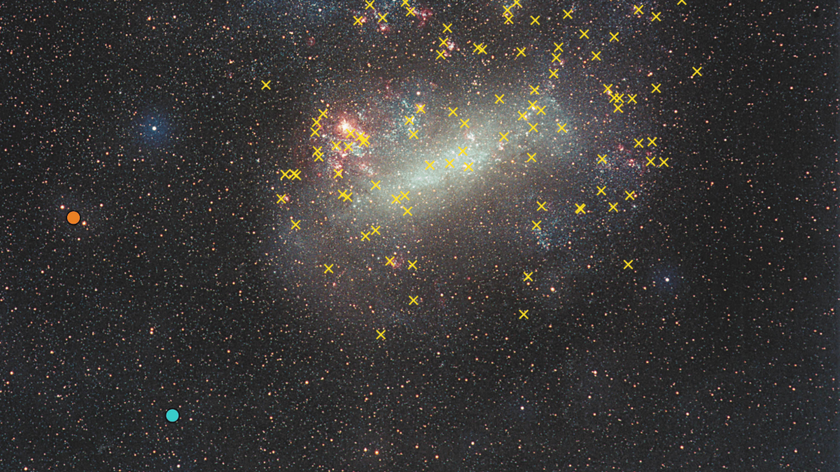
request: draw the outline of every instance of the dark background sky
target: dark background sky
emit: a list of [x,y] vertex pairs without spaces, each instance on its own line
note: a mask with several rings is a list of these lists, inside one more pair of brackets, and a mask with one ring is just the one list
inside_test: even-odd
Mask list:
[[[325,258],[336,242],[320,233],[306,247],[285,242],[288,215],[277,210],[278,168],[303,168],[312,176],[309,122],[324,97],[378,101],[388,76],[407,91],[418,63],[430,61],[441,22],[460,21],[501,45],[524,29],[502,34],[501,2],[412,3],[433,14],[423,28],[393,1],[375,3],[391,13],[393,32],[353,28],[352,15],[370,14],[361,2],[258,2],[173,6],[158,2],[23,2],[0,5],[3,92],[0,98],[0,179],[4,220],[0,264],[0,467],[4,470],[624,470],[838,470],[836,309],[838,297],[837,7],[834,2],[651,3],[644,9],[664,12],[655,32],[633,21],[632,6],[610,2],[558,4],[524,1],[518,24],[536,11],[548,19],[572,5],[586,25],[622,28],[639,57],[614,58],[615,69],[656,66],[665,98],[639,107],[642,127],[665,122],[673,170],[645,182],[652,196],[626,222],[576,234],[583,241],[615,238],[576,252],[529,249],[515,255],[544,266],[562,297],[525,293],[516,267],[493,272],[468,248],[441,252],[466,262],[440,264],[441,276],[418,275],[417,284],[447,299],[410,312],[392,307],[412,292],[398,273],[357,298],[395,310],[394,317],[348,308],[357,302],[347,285],[301,279],[294,265],[307,250]],[[475,72],[474,65],[435,69],[451,100],[473,92],[451,76]],[[445,236],[427,228],[395,233],[395,244],[438,245]],[[588,65],[568,65],[568,87],[581,89],[597,83]],[[606,265],[619,247],[638,259],[634,273]],[[585,98],[567,101],[579,124],[590,111]],[[528,325],[514,316],[520,300],[532,300]],[[455,229],[447,237],[490,245],[467,230]],[[330,191],[326,186],[307,183],[298,196]],[[370,57],[376,65],[368,75],[353,72]],[[85,224],[68,225],[67,211],[79,211]],[[703,63],[703,80],[688,79],[694,64]],[[552,47],[548,36],[529,38],[536,47]],[[164,420],[169,408],[180,410],[178,423]],[[482,186],[511,173],[480,176]],[[582,270],[591,252],[600,269]],[[570,153],[589,145],[583,132]],[[502,219],[490,218],[490,229],[502,231]],[[260,88],[266,77],[273,81],[270,96]],[[454,210],[442,219],[472,218]],[[471,58],[464,33],[461,56]],[[328,219],[347,210],[323,210]],[[563,194],[540,179],[543,190]],[[605,126],[618,134],[627,124]],[[387,342],[375,338],[387,326]]]

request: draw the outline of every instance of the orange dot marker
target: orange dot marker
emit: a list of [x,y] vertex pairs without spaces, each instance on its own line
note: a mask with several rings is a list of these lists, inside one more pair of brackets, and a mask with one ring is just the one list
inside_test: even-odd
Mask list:
[[81,219],[79,213],[75,211],[70,211],[67,215],[67,220],[71,225],[75,225],[79,223],[80,219]]

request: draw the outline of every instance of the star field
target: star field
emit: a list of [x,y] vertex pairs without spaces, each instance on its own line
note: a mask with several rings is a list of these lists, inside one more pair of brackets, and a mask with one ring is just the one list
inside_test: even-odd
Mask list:
[[838,300],[837,7],[822,3],[593,2],[360,0],[351,2],[222,1],[174,6],[133,3],[23,4],[4,7],[0,20],[5,71],[0,140],[5,227],[0,269],[0,467],[4,470],[406,470],[457,471],[838,470],[836,305]]

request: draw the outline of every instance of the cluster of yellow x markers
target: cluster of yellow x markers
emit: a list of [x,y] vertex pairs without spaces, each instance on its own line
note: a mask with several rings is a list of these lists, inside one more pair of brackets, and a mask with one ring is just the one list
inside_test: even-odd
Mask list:
[[[524,111],[518,111],[518,121],[524,121],[528,128],[525,134],[540,133],[539,115],[546,115],[545,107],[539,105],[540,85],[529,85],[528,106]],[[638,94],[613,90],[614,84],[602,84],[614,113],[624,113],[624,106],[637,105]],[[361,131],[350,128],[345,130],[347,141],[331,141],[333,151],[353,152],[353,146],[370,146],[370,136]],[[444,24],[442,34],[438,39],[435,61],[448,59],[453,44],[447,34],[453,33],[452,23]],[[416,110],[414,115],[403,117],[408,140],[420,140],[418,126],[414,123],[417,116],[426,113],[425,104],[415,104]],[[447,160],[444,169],[455,168],[454,162],[463,156],[460,163],[464,172],[473,172],[473,162],[469,160],[468,147],[459,147],[457,158]],[[409,190],[393,195],[391,203],[400,206],[404,216],[413,216]],[[312,117],[310,138],[320,138],[321,120],[328,117],[327,109],[319,110],[319,117]],[[470,118],[459,114],[459,107],[448,107],[448,117],[459,120],[459,129],[470,129]],[[515,16],[513,8],[523,8],[519,0],[513,0],[512,4],[504,7],[504,24],[513,24]],[[550,65],[563,64],[564,42],[555,42]],[[645,167],[667,168],[669,159],[648,155]],[[644,137],[640,139],[634,138],[636,148],[657,148],[657,137]],[[388,13],[377,12],[373,0],[364,0],[366,4],[365,10],[372,9],[378,16],[377,23],[388,23]],[[300,180],[300,169],[282,170],[281,180]],[[473,55],[487,55],[488,43],[473,41]],[[380,226],[371,225],[369,231],[361,231],[361,241],[370,241],[371,235],[380,235]],[[340,189],[338,199],[344,202],[352,202],[353,191]],[[323,161],[323,146],[312,146],[314,162]],[[407,16],[416,16],[415,8],[409,5],[409,0],[402,0]],[[586,204],[575,203],[574,214],[587,215]],[[601,55],[603,51],[590,51],[591,57],[586,57],[590,62],[602,61]],[[635,190],[624,190],[624,201],[634,201],[637,196]],[[527,57],[527,47],[515,47],[516,54],[513,58]],[[568,133],[568,123],[557,123],[556,133]],[[537,201],[536,213],[548,211],[545,201]],[[580,40],[589,39],[590,29],[578,29]],[[644,17],[644,5],[634,5],[634,15]],[[649,94],[661,94],[661,83],[653,83]],[[508,142],[509,132],[499,132],[499,145]],[[531,231],[541,231],[541,219],[533,219]],[[530,15],[530,26],[540,26],[541,17]],[[661,22],[661,12],[651,12],[650,22]],[[563,20],[574,19],[574,9],[564,10]],[[619,202],[606,201],[610,207],[608,212],[618,212]],[[619,42],[619,32],[608,32],[610,36],[609,43]],[[495,94],[495,104],[505,104],[505,94]],[[425,170],[435,170],[436,161],[425,160]],[[343,169],[333,169],[333,179],[343,179]],[[608,197],[605,186],[597,186],[597,196]],[[693,67],[694,71],[690,78],[702,77],[702,67]],[[332,274],[334,265],[324,263],[324,275]],[[419,305],[419,296],[409,296],[408,305]],[[598,154],[598,164],[607,164],[607,154]],[[523,282],[533,281],[533,272],[525,271]],[[519,309],[519,319],[528,319],[528,310]],[[364,16],[354,17],[355,25],[362,25],[366,20]],[[537,162],[537,153],[527,152],[529,162]],[[287,195],[277,195],[279,204],[289,202]],[[633,270],[632,264],[634,260],[623,260],[625,269]],[[381,190],[380,181],[370,181],[373,185],[370,190]],[[557,78],[558,68],[549,68],[550,78]],[[300,220],[292,220],[292,230],[300,230]],[[409,269],[417,270],[417,260],[409,261]],[[386,265],[393,266],[395,257],[387,257]],[[385,329],[377,331],[379,339],[385,339]],[[263,90],[270,89],[270,81],[263,81]],[[679,0],[677,5],[685,5],[685,0]],[[533,111],[534,121],[529,117]]]

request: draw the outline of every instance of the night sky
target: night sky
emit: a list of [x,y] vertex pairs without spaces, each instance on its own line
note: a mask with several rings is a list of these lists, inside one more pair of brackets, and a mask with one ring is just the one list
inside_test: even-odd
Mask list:
[[0,471],[523,471],[840,470],[837,391],[840,206],[838,202],[838,30],[836,2],[572,1],[260,1],[236,2],[8,2],[0,7],[3,91],[0,97],[0,183],[4,224],[0,249]]

